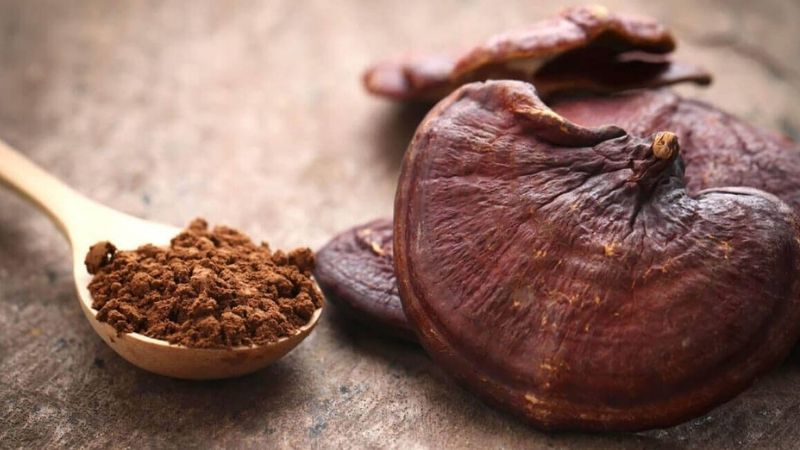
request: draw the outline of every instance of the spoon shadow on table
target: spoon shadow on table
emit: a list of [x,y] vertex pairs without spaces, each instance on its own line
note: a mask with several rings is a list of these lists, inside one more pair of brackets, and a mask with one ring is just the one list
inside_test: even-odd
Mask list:
[[[208,445],[220,438],[236,440],[242,437],[263,434],[269,435],[280,430],[281,422],[276,416],[296,409],[296,416],[301,419],[304,406],[314,399],[313,383],[306,364],[293,353],[274,364],[251,374],[235,378],[201,381],[183,380],[156,375],[140,369],[123,360],[99,342],[92,370],[100,373],[93,376],[95,403],[100,399],[107,403],[95,408],[98,412],[89,420],[109,426],[107,434],[118,435],[121,443],[135,433],[142,433],[150,439],[162,440],[177,448]],[[74,397],[69,402],[81,403],[81,390],[76,387]]]

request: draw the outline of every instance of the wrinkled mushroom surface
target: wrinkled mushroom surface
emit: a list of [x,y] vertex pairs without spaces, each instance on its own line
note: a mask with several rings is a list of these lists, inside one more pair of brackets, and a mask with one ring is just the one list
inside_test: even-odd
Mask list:
[[676,46],[670,32],[662,25],[650,19],[629,15],[612,13],[602,7],[584,7],[567,9],[559,17],[539,22],[526,28],[497,35],[457,55],[410,55],[376,64],[365,72],[363,80],[368,92],[397,100],[436,101],[466,82],[491,79],[515,79],[533,82],[543,97],[559,92],[570,91],[613,92],[631,88],[661,86],[683,81],[708,84],[712,78],[707,72],[696,67],[671,61],[670,54]]
[[427,352],[460,383],[490,403],[514,413],[543,429],[636,430],[673,425],[701,414],[737,394],[784,358],[800,333],[800,238],[792,209],[771,194],[748,188],[720,188],[687,195],[677,137],[666,130],[641,139],[615,127],[585,128],[564,119],[542,103],[529,83],[505,81],[467,84],[438,104],[421,124],[404,159],[395,205],[394,250],[397,278],[405,312]]
[[677,135],[681,144],[681,156],[686,164],[686,184],[690,193],[717,186],[747,186],[773,193],[800,213],[800,146],[785,136],[757,127],[701,101],[684,98],[669,90],[664,89],[625,93],[611,96],[556,100],[548,104],[558,113],[568,119],[585,126],[597,126],[605,124],[614,124],[625,128],[629,133],[642,136],[666,128]]
[[315,277],[326,296],[346,313],[368,327],[386,334],[405,339],[416,341],[402,310],[394,274],[392,244],[392,220],[388,218],[375,220],[348,230],[336,236],[316,253]]

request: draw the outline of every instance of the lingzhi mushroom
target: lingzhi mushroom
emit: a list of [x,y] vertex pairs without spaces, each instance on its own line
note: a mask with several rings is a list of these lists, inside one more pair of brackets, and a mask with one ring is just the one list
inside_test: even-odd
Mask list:
[[600,6],[568,8],[556,18],[539,22],[528,27],[494,36],[458,54],[447,55],[425,54],[410,54],[375,64],[364,73],[363,81],[367,90],[376,95],[403,101],[437,101],[466,82],[493,79],[517,79],[534,83],[543,99],[560,92],[616,92],[624,89],[662,86],[684,81],[707,84],[711,81],[710,75],[701,68],[673,61],[671,57],[676,42],[667,28],[652,19],[612,12]]
[[[647,136],[661,129],[668,129],[677,135],[681,144],[681,156],[686,165],[685,169],[686,185],[690,194],[709,188],[732,185],[754,187],[774,194],[793,207],[797,213],[800,209],[800,147],[786,136],[754,126],[705,102],[683,97],[667,89],[627,91],[615,95],[554,98],[548,105],[563,117],[586,126],[598,126],[604,124],[615,124],[638,136]],[[376,309],[365,306],[379,302],[386,309],[400,308],[400,298],[395,289],[389,289],[384,286],[396,281],[391,273],[391,279],[381,278],[381,299],[367,291],[350,291],[349,305],[360,312],[360,317],[383,323],[383,315],[371,315]],[[364,280],[372,272],[369,268],[374,262],[372,257],[351,255],[349,267],[354,269],[337,281],[328,276],[321,284],[345,283],[360,284],[377,282]],[[395,320],[395,326],[405,328]],[[328,249],[324,248],[319,253],[326,253]]]
[[678,137],[667,129],[641,138],[613,125],[587,129],[559,116],[540,101],[532,85],[514,80],[466,84],[436,106],[419,127],[405,157],[395,202],[394,243],[395,269],[404,309],[423,346],[435,361],[465,387],[489,403],[513,413],[543,429],[606,430],[638,430],[673,425],[700,415],[742,391],[757,377],[783,360],[800,334],[800,232],[792,209],[773,195],[753,188],[723,187],[688,194],[685,184]]

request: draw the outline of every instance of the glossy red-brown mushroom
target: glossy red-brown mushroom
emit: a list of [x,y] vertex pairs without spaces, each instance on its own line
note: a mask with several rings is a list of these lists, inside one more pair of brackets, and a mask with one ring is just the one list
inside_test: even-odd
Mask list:
[[541,97],[567,91],[613,92],[633,88],[662,86],[684,81],[708,84],[712,78],[706,71],[697,67],[672,61],[671,56],[675,43],[669,31],[661,24],[651,19],[630,15],[613,13],[600,6],[567,8],[559,17],[542,21],[525,28],[496,35],[458,54],[448,55],[412,54],[375,64],[366,71],[363,78],[366,89],[373,94],[397,100],[436,101],[466,82],[491,79],[514,79],[534,82]]
[[640,138],[614,126],[586,128],[565,119],[540,102],[531,84],[511,81],[466,84],[437,105],[421,124],[404,159],[395,204],[394,250],[397,279],[405,312],[425,349],[450,375],[487,402],[511,412],[544,429],[637,430],[676,424],[701,414],[736,395],[785,357],[800,333],[800,235],[792,208],[770,194],[750,188],[717,188],[690,195],[686,192],[678,137],[667,129]]
[[[686,165],[685,173],[687,189],[691,194],[710,187],[733,185],[754,187],[773,193],[794,208],[796,212],[800,211],[800,147],[785,136],[750,124],[705,102],[685,98],[667,89],[637,91],[610,96],[588,97],[584,96],[553,100],[549,105],[562,116],[585,126],[598,126],[604,124],[618,124],[634,135],[647,136],[661,129],[671,129],[678,137],[681,144],[681,157]],[[334,267],[339,259],[347,259],[346,267],[331,271],[321,284],[339,285],[372,283],[377,289],[346,289],[347,306],[366,323],[380,324],[379,331],[395,335],[395,330],[409,327],[396,314],[400,309],[401,300],[396,288],[391,288],[396,282],[393,272],[379,268],[391,264],[385,257],[377,259],[362,246],[334,246],[333,242],[320,251],[337,248],[350,253],[348,257],[332,255],[325,261]],[[387,244],[386,255],[391,255],[390,219],[381,219],[372,225],[390,233],[381,235]],[[365,280],[374,271],[382,276],[371,281]],[[346,233],[333,240],[345,239]],[[344,288],[331,287],[331,291]],[[414,337],[404,334],[408,340]]]

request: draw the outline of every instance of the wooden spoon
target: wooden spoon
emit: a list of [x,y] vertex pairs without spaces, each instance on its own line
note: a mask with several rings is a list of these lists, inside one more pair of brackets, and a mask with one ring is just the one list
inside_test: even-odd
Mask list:
[[47,213],[61,229],[71,243],[75,285],[82,310],[98,335],[123,358],[141,368],[158,374],[185,379],[214,379],[240,376],[262,368],[282,357],[300,343],[316,325],[323,309],[317,309],[308,323],[295,334],[267,345],[224,349],[202,349],[173,344],[136,333],[118,334],[113,327],[96,319],[97,311],[92,308],[92,299],[87,287],[91,278],[84,266],[84,258],[90,246],[99,241],[108,240],[121,249],[134,249],[143,244],[168,245],[171,239],[181,231],[177,228],[143,220],[120,212],[90,200],[70,188],[28,160],[0,139],[0,180],[26,196]]

